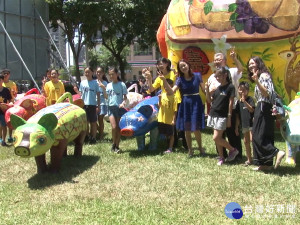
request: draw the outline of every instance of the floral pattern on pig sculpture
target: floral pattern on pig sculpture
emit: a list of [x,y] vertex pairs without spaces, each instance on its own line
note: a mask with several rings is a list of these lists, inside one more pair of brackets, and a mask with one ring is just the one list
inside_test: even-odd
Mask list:
[[50,161],[49,172],[57,172],[60,168],[62,158],[66,150],[68,143],[74,140],[75,143],[74,156],[82,156],[82,147],[86,133],[87,125],[86,113],[83,109],[75,105],[68,103],[57,103],[41,110],[30,118],[27,122],[23,119],[15,115],[11,115],[11,120],[12,126],[16,129],[14,135],[14,140],[15,154],[22,157],[34,157],[37,165],[37,173],[47,172],[48,168],[46,162],[45,153],[50,149]]

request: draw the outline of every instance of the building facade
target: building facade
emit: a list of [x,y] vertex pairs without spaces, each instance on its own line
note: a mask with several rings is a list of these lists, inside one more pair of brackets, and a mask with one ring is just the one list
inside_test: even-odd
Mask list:
[[138,80],[139,76],[143,75],[142,74],[142,69],[149,66],[153,73],[155,77],[156,75],[156,63],[158,58],[161,57],[159,51],[157,51],[156,47],[152,46],[147,49],[143,50],[140,48],[138,43],[134,43],[134,44],[130,46],[130,54],[127,58],[128,63],[130,64],[131,68],[130,70],[126,71],[126,80],[130,81],[134,80]]
[[[39,17],[40,14],[46,25],[49,22],[49,11],[47,3],[43,0],[0,0],[0,19],[12,40],[22,58],[35,80],[41,80],[41,77],[45,75],[45,71],[49,66],[49,39],[48,34]],[[32,80],[29,74],[14,49],[2,26],[0,26],[0,69],[5,68],[9,68],[11,71],[11,80]]]

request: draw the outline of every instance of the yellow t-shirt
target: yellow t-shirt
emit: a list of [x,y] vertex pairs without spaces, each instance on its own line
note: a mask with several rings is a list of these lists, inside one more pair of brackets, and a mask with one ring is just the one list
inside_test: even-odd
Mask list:
[[167,95],[167,93],[162,93],[161,96],[161,103],[158,115],[158,122],[171,125],[173,120],[174,114],[177,110],[177,104],[176,97],[173,95]]
[[44,90],[47,97],[46,98],[46,105],[48,106],[54,104],[55,104],[59,97],[60,97],[65,93],[65,89],[63,83],[60,81],[56,82],[58,83],[54,83],[51,81],[49,81],[45,83]]
[[[159,77],[157,77],[154,82],[152,86],[153,86],[154,90],[155,89],[161,88],[162,92],[162,93],[166,93],[166,91],[164,87],[163,82]],[[172,80],[175,86],[176,81],[176,77],[177,78],[173,71],[170,71],[166,76],[165,74],[165,78],[168,79]],[[179,91],[178,89],[175,93],[176,102],[179,104],[180,102],[181,104],[181,96]]]
[[16,86],[15,82],[14,82],[10,80],[6,83],[4,81],[3,83],[3,87],[4,87],[8,88],[11,94],[12,98],[12,102],[13,102],[18,92],[17,86]]

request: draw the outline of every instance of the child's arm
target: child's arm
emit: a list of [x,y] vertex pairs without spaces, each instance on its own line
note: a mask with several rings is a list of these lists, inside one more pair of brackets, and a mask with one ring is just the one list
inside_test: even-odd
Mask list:
[[254,112],[254,108],[247,102],[245,97],[243,93],[241,99],[241,102],[245,103],[244,104],[247,108],[250,113],[253,113]]
[[234,97],[230,97],[229,102],[228,116],[227,119],[227,127],[231,127],[231,121],[232,111],[233,107]]
[[108,95],[107,94],[105,85],[100,81],[99,82],[99,87],[102,88],[104,97],[106,99],[108,99]]
[[235,132],[236,136],[239,136],[239,131],[240,119],[238,115],[236,117],[235,128]]
[[45,85],[43,85],[42,89],[42,93],[47,99],[48,95],[48,89],[46,83]]
[[209,86],[207,82],[205,84],[205,89],[206,99],[207,103],[211,103],[212,101],[211,95],[209,91]]
[[163,73],[159,74],[158,78],[162,80],[163,81],[163,85],[166,91],[167,95],[173,95],[174,93],[173,89],[171,88],[166,79],[164,75],[162,74]]
[[254,108],[246,101],[243,101],[245,106],[246,106],[249,112],[252,113],[254,112]]
[[127,96],[125,93],[123,96],[123,101],[119,106],[120,108],[124,108],[125,104],[126,105]]

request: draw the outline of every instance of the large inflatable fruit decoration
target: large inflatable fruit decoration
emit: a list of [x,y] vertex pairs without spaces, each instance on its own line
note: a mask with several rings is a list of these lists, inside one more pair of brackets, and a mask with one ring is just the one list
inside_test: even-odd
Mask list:
[[62,158],[66,150],[68,143],[74,140],[75,144],[74,156],[82,156],[82,147],[86,133],[87,125],[86,113],[82,108],[70,103],[57,103],[41,110],[31,117],[27,121],[15,115],[11,115],[11,122],[14,129],[16,129],[14,133],[14,142],[15,154],[22,157],[35,157],[38,174],[47,171],[47,169],[45,153],[50,149],[51,161],[49,169],[53,172],[57,172],[60,168]]
[[[209,62],[213,62],[213,56],[216,51],[221,51],[226,53],[228,67],[235,67],[234,62],[230,57],[228,49],[215,48],[217,43],[212,40],[221,40],[217,45],[225,47],[225,43],[221,43],[222,37],[226,37],[226,42],[235,48],[239,60],[244,67],[244,71],[242,80],[247,80],[246,68],[248,60],[252,56],[260,56],[263,60],[272,74],[274,84],[277,92],[283,99],[285,103],[290,102],[299,90],[300,79],[298,75],[300,72],[300,62],[298,57],[300,54],[299,45],[300,23],[300,1],[296,0],[171,0],[165,17],[162,21],[157,34],[157,40],[163,56],[170,59],[174,68],[176,68],[178,60],[183,58],[189,61],[194,72],[201,73],[204,83],[208,79],[209,75],[213,73],[212,68],[208,69]],[[253,92],[254,84],[251,89]]]

